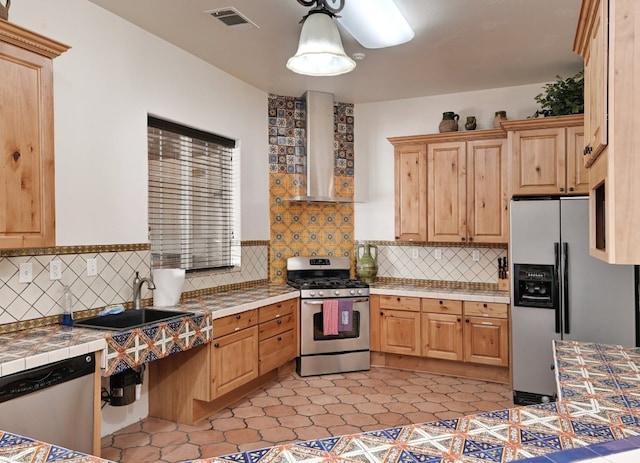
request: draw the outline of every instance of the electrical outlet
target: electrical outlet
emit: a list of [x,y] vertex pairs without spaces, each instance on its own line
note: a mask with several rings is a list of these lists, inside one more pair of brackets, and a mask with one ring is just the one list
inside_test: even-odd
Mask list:
[[472,251],[472,257],[473,261],[478,262],[480,259],[480,253],[478,249]]
[[87,276],[97,276],[98,271],[97,264],[97,259],[95,258],[91,258],[87,259]]
[[60,280],[62,277],[62,264],[60,260],[51,260],[49,266],[50,276],[50,280]]
[[442,249],[440,248],[436,248],[434,251],[434,256],[436,260],[441,260],[442,258]]
[[32,263],[21,263],[19,270],[19,283],[31,283],[33,280],[33,268]]
[[418,248],[414,248],[413,250],[412,248],[412,259],[419,259],[420,257],[420,252]]

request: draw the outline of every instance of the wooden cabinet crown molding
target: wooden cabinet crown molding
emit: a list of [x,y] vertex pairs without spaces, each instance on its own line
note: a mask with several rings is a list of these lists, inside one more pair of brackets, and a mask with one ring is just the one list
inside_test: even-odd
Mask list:
[[64,44],[34,32],[26,29],[4,20],[0,20],[0,41],[14,45],[24,49],[38,54],[45,57],[53,59],[71,48]]
[[450,132],[431,134],[405,136],[391,137],[387,138],[392,145],[397,145],[411,143],[431,143],[455,141],[469,141],[500,138],[506,137],[506,133],[500,129],[491,129],[489,130],[467,131]]
[[590,32],[593,28],[594,22],[597,16],[598,8],[600,0],[585,0],[582,4],[575,36],[574,40],[573,51],[582,56],[584,56],[590,45],[590,39],[591,37]]
[[551,128],[564,128],[574,126],[582,126],[584,123],[584,114],[575,114],[577,115],[555,116],[517,120],[506,120],[501,122],[501,126],[504,130],[511,131],[527,130]]

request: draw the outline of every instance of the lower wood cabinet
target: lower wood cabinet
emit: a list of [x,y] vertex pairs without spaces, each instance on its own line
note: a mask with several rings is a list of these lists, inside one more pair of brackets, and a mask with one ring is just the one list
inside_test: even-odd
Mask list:
[[448,360],[463,361],[462,316],[462,301],[441,300],[429,299],[422,299],[422,355],[428,357]]
[[437,364],[437,372],[472,376],[483,368],[494,368],[485,375],[478,373],[478,379],[494,379],[501,382],[509,382],[509,333],[508,304],[424,298],[372,295],[371,300],[372,351],[387,354],[410,356],[416,359],[412,364],[408,359],[402,366],[410,368],[420,364],[419,360],[445,362]]
[[381,351],[399,354],[414,355],[420,355],[420,301],[418,298],[385,296],[380,296],[379,303],[380,339]]
[[298,327],[299,298],[288,300],[213,320],[213,338],[211,343],[179,353],[149,364],[149,415],[178,422],[192,424],[225,407],[269,381],[276,379],[279,375],[282,367],[290,363],[299,354]]
[[258,377],[259,372],[258,365],[258,326],[252,326],[236,332],[214,339],[210,345],[211,354],[210,359],[210,379],[211,383],[209,400],[213,400],[226,394]]

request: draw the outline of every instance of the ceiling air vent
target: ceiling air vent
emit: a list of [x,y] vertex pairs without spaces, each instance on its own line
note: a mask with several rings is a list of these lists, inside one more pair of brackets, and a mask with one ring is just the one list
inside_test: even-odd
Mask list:
[[205,13],[218,20],[230,27],[234,27],[246,25],[257,27],[255,23],[239,12],[239,11],[232,7],[227,7],[218,9],[206,11]]

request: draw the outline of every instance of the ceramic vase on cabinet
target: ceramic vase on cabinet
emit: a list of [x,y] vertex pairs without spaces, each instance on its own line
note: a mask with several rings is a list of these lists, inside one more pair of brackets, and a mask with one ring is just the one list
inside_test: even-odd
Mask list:
[[372,283],[377,275],[378,267],[377,261],[378,249],[376,245],[366,244],[360,244],[357,249],[356,273],[360,280],[366,283]]
[[507,120],[506,111],[496,111],[495,114],[493,126],[498,129],[501,128],[501,121],[506,120]]
[[468,130],[475,130],[477,126],[476,116],[468,116],[465,125],[465,129]]
[[443,118],[439,125],[439,133],[447,132],[458,131],[458,125],[459,115],[452,112],[443,112]]

